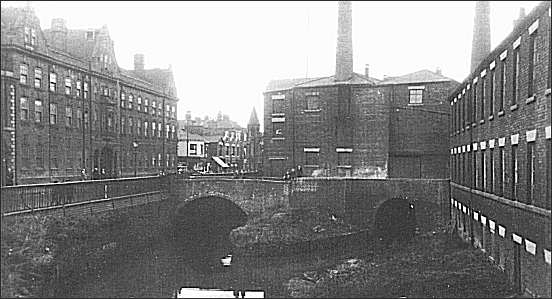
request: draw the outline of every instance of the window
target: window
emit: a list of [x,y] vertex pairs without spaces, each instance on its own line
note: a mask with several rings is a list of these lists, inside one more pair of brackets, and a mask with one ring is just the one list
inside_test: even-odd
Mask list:
[[501,71],[500,90],[500,94],[498,106],[499,110],[499,112],[503,111],[504,107],[504,101],[506,98],[506,85],[507,87],[506,80],[506,73],[507,75],[506,68],[506,62],[505,59],[502,63]]
[[513,63],[513,72],[512,89],[512,93],[511,104],[513,107],[517,103],[519,79],[519,71],[520,61],[519,48],[518,49],[514,50]]
[[126,121],[124,117],[121,117],[120,120],[120,134],[124,135],[126,133],[125,128],[126,130],[126,124],[125,126]]
[[337,153],[338,157],[338,165],[341,166],[350,166],[352,165],[351,160],[351,152],[339,152]]
[[307,95],[306,98],[306,103],[307,105],[306,110],[319,110],[320,108],[320,101],[318,96],[314,95]]
[[487,90],[486,77],[483,77],[481,81],[481,100],[480,115],[480,119],[483,120],[484,120],[485,116],[485,101],[487,97]]
[[517,149],[517,145],[512,145],[511,150],[511,173],[512,177],[511,188],[511,195],[513,200],[517,200],[517,194],[518,174],[518,168]]
[[489,84],[490,84],[489,89],[490,94],[489,95],[489,116],[493,116],[494,114],[495,94],[495,70],[491,70]]
[[305,152],[305,165],[316,166],[318,166],[319,162],[319,153],[317,152]]
[[107,118],[107,124],[108,130],[109,132],[113,132],[113,114],[110,112],[109,111]]
[[148,99],[146,99],[148,98],[144,99],[144,110],[143,110],[146,114],[148,111]]
[[102,88],[103,92],[104,97],[105,96],[109,96],[109,90],[107,86],[103,86]]
[[134,129],[133,118],[131,117],[129,117],[128,122],[129,129],[129,133],[131,136],[134,132]]
[[138,119],[136,122],[136,135],[139,136],[141,135],[141,124],[142,124],[141,120]]
[[530,97],[534,95],[535,85],[535,78],[536,76],[535,67],[537,64],[537,52],[536,54],[537,49],[538,49],[536,45],[537,35],[537,31],[535,30],[529,37],[529,58],[528,60],[529,64],[528,75],[528,95],[526,96]]
[[39,168],[44,168],[44,150],[43,152],[44,145],[39,142],[38,143],[36,149],[36,156],[35,158],[36,162],[36,166]]
[[490,148],[489,151],[489,166],[488,170],[489,174],[488,178],[489,182],[489,186],[488,191],[492,193],[496,192],[495,191],[494,186],[495,173],[494,162],[494,148]]
[[472,124],[473,122],[474,124],[476,120],[476,116],[477,108],[476,110],[477,96],[477,83],[474,83],[472,87],[472,96],[471,111],[470,109],[471,114],[470,115]]
[[28,27],[24,27],[24,42],[25,44],[29,44],[30,42],[30,28]]
[[144,136],[147,137],[148,135],[148,122],[146,121],[144,121]]
[[49,105],[49,110],[50,120],[50,124],[55,125],[57,122],[57,105],[53,103],[52,103],[50,104]]
[[51,92],[55,92],[56,91],[57,83],[57,74],[53,73],[50,73],[49,89]]
[[158,133],[157,137],[159,138],[161,137],[162,125],[159,121],[158,126]]
[[131,109],[133,108],[133,100],[134,98],[132,94],[130,94],[128,98],[128,108]]
[[66,78],[65,79],[65,94],[67,95],[71,95],[71,88],[72,90],[71,83],[72,85],[71,79],[72,78],[68,77]]
[[422,104],[423,93],[423,89],[409,89],[409,103],[412,104]]
[[28,120],[29,106],[28,102],[26,97],[21,97],[20,100],[21,118],[21,120],[25,120],[24,121]]
[[123,92],[121,92],[120,97],[120,104],[121,108],[125,108],[125,93]]
[[34,28],[31,28],[31,45],[33,45],[33,46],[37,44],[37,40],[36,31]]
[[283,108],[284,100],[282,99],[273,99],[273,108],[272,106],[273,110],[272,113],[283,113]]
[[76,128],[80,128],[81,127],[82,119],[82,112],[80,108],[77,108],[76,113],[76,122],[75,124]]
[[485,191],[486,189],[486,182],[487,184],[486,175],[487,174],[486,167],[485,154],[486,150],[481,150],[480,153],[481,151],[480,175],[480,187],[482,191]]
[[20,67],[20,83],[23,84],[27,84],[28,72],[28,66],[25,64],[21,64]]
[[191,143],[190,144],[190,155],[196,155],[197,153],[197,144]]
[[168,124],[166,124],[165,129],[165,138],[168,139],[169,139],[170,127]]
[[547,200],[544,204],[546,209],[550,210],[552,203],[552,197],[551,199],[552,191],[552,139],[548,138],[545,142],[546,142],[546,196]]
[[39,68],[35,68],[34,75],[34,87],[37,88],[41,88],[42,74],[42,70]]
[[536,171],[535,169],[536,165],[535,142],[527,142],[527,165],[526,169],[527,169],[526,189],[527,195],[526,199],[528,204],[532,204],[533,202],[535,183],[535,177]]
[[85,110],[84,113],[84,128],[87,129],[89,128],[89,114],[87,110]]
[[168,105],[166,105],[165,117],[169,118],[170,116],[170,106]]
[[500,146],[498,153],[498,172],[499,176],[498,181],[498,194],[502,196],[504,193],[505,172],[505,165],[504,148]]
[[141,111],[142,99],[140,96],[138,96],[137,101],[137,110],[140,111]]
[[87,100],[89,91],[88,82],[84,82],[84,87],[83,85],[84,93],[83,95],[85,100],[86,98]]
[[156,133],[156,123],[154,122],[152,122],[152,137],[155,137]]
[[284,123],[282,122],[274,122],[272,123],[273,127],[273,136],[278,137],[279,137],[283,136],[284,128]]
[[162,108],[163,108],[161,103],[160,105],[159,103],[158,110],[158,116],[162,116]]
[[172,115],[171,113],[172,117],[172,118],[176,118],[176,107],[174,106],[171,107],[172,111]]
[[97,109],[93,111],[93,125],[95,130],[99,129],[98,128],[98,118],[99,112]]
[[76,97],[79,97],[80,99],[81,93],[81,81],[79,80],[77,80],[76,85]]
[[72,125],[72,107],[66,107],[66,120],[65,122],[67,127],[71,127]]
[[38,99],[36,100],[35,101],[35,122],[36,122],[40,123],[42,119],[43,110],[42,101]]

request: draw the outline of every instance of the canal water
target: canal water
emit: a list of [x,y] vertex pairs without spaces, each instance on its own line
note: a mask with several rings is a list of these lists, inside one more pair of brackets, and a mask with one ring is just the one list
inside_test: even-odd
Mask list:
[[[328,268],[344,258],[352,257],[359,258],[366,254],[366,247],[361,243],[334,249],[297,253],[292,255],[266,256],[248,253],[240,253],[233,249],[226,232],[221,234],[202,239],[197,239],[179,243],[164,241],[128,254],[109,270],[89,280],[74,290],[70,297],[148,297],[163,298],[174,297],[181,288],[198,288],[228,290],[265,291],[265,297],[287,297],[284,284],[291,278],[304,272]],[[232,254],[232,262],[230,266],[224,267],[219,259],[228,254]]]

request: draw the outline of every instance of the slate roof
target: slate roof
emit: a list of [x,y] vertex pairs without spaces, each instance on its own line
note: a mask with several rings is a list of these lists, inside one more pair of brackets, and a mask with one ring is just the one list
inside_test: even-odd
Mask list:
[[335,76],[319,77],[311,78],[291,79],[271,80],[268,84],[266,91],[267,92],[290,89],[296,87],[305,87],[324,86],[328,86],[342,84],[365,84],[374,85],[378,84],[380,80],[362,75],[354,72],[352,78],[346,81],[335,81]]
[[407,74],[405,75],[392,77],[388,77],[379,83],[381,85],[387,85],[408,84],[416,83],[435,82],[440,82],[455,81],[452,79],[444,76],[434,72],[425,69],[416,72]]

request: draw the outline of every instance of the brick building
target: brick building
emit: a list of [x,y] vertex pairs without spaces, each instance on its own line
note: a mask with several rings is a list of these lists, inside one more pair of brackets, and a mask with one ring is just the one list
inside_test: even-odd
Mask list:
[[1,8],[1,40],[2,184],[18,184],[75,180],[94,177],[110,178],[135,175],[155,174],[161,171],[174,171],[176,162],[176,91],[171,69],[144,69],[144,55],[135,55],[135,70],[124,70],[117,65],[113,44],[106,26],[98,29],[82,30],[68,29],[63,19],[53,19],[51,29],[41,30],[39,20],[31,7],[17,8]]
[[[550,1],[543,1],[531,13],[515,22],[514,30],[494,49],[472,63],[475,67],[467,78],[449,97],[451,116],[450,130],[451,196],[451,211],[457,227],[464,238],[483,250],[496,265],[508,273],[509,280],[519,292],[536,296],[551,297],[551,291],[551,180],[551,116]],[[481,27],[481,22],[489,22],[488,10],[477,10],[474,27]],[[490,39],[488,35],[474,38],[474,42]],[[472,44],[474,52],[483,48]],[[472,55],[472,59],[478,59],[478,55]],[[486,4],[477,4],[478,9]]]
[[447,165],[448,161],[448,134],[443,133],[448,123],[448,104],[445,96],[458,83],[439,74],[425,70],[381,81],[370,77],[367,66],[364,74],[354,73],[352,55],[352,10],[350,1],[339,1],[338,34],[336,57],[336,74],[329,77],[276,80],[270,81],[264,95],[264,175],[280,177],[291,168],[302,165],[304,175],[323,176],[357,176],[377,178],[400,177],[410,177],[439,178],[448,177]]

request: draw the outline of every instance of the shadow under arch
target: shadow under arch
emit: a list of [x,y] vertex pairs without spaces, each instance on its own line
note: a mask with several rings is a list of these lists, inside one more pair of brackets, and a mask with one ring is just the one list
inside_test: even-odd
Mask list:
[[398,196],[387,200],[380,204],[376,211],[374,219],[374,233],[376,240],[385,245],[388,245],[395,241],[401,242],[410,240],[415,234],[417,224],[414,204],[409,201],[406,197],[402,197]]
[[193,257],[202,263],[210,262],[215,262],[223,256],[232,252],[233,246],[229,238],[230,232],[235,228],[245,225],[247,222],[247,214],[236,204],[229,199],[219,195],[207,195],[203,196],[199,196],[180,204],[176,207],[173,218],[173,238],[176,248],[183,253]]

